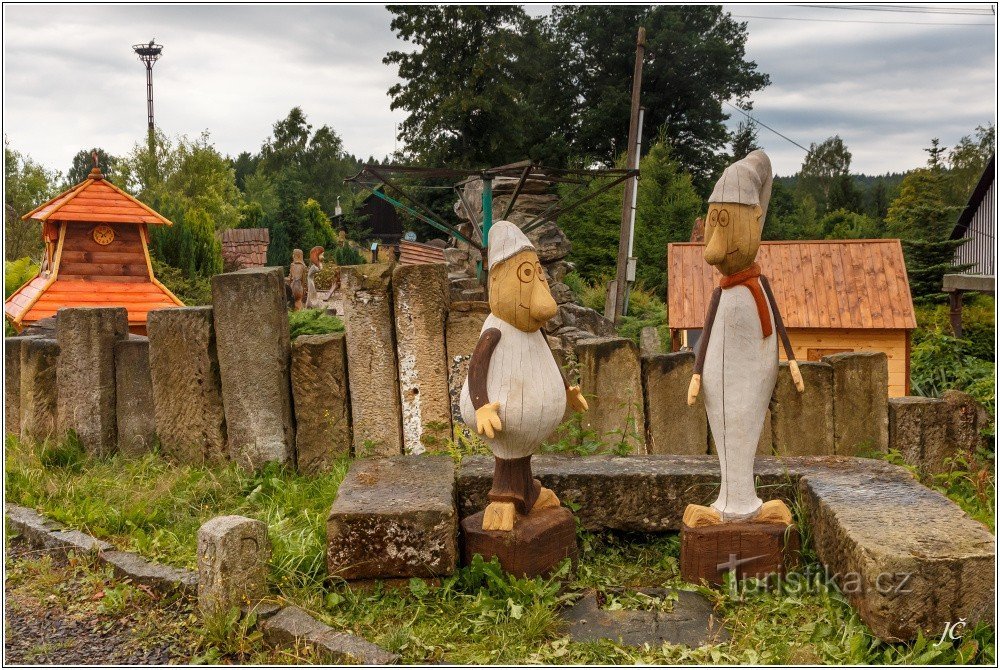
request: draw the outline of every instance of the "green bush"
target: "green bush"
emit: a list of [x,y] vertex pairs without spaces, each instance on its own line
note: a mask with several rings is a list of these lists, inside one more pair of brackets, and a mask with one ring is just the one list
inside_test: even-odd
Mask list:
[[920,342],[914,346],[911,352],[911,386],[916,394],[929,397],[939,397],[945,390],[954,389],[964,391],[973,396],[986,407],[991,417],[995,417],[995,363],[978,358],[972,354],[973,344],[967,340],[956,338],[935,330],[923,334]]
[[4,286],[5,300],[9,298],[16,290],[29,281],[39,272],[39,266],[33,262],[31,258],[24,257],[13,261],[5,261],[5,275]]
[[344,332],[344,324],[338,317],[327,314],[324,309],[304,309],[289,313],[290,336],[292,340],[301,335],[312,335]]
[[191,276],[182,270],[166,263],[152,256],[151,259],[154,274],[160,282],[187,306],[210,305],[212,300],[210,278],[198,275]]
[[[978,358],[988,361],[995,361],[995,298],[980,293],[964,297],[962,314],[963,334],[962,339],[967,340],[971,346],[969,353]],[[950,307],[944,304],[917,305],[916,312],[918,327],[913,336],[914,344],[920,344],[932,330],[954,336],[950,321]]]

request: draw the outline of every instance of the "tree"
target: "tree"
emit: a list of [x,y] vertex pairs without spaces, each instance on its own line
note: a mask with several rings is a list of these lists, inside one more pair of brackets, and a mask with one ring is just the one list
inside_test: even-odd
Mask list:
[[826,239],[873,239],[881,237],[878,221],[868,216],[843,209],[838,209],[829,213],[820,219],[819,224],[825,235]]
[[756,122],[753,119],[747,118],[740,122],[737,130],[733,135],[731,142],[732,151],[731,160],[734,162],[743,159],[750,153],[761,148],[757,142],[758,138],[758,134]]
[[576,121],[573,150],[576,154],[611,164],[627,143],[632,76],[638,27],[647,28],[647,56],[644,68],[642,101],[646,109],[645,128],[660,129],[671,145],[673,159],[692,175],[696,190],[705,197],[712,188],[714,175],[724,167],[726,157],[720,151],[731,138],[723,123],[728,117],[721,107],[724,100],[736,100],[741,104],[769,83],[769,76],[758,71],[756,63],[745,58],[746,23],[736,21],[717,5],[559,5],[554,8],[551,19],[556,37],[566,50],[565,74],[575,89],[574,117]]
[[9,142],[5,137],[4,146],[4,167],[5,259],[13,260],[28,256],[36,260],[40,259],[43,246],[41,235],[40,224],[30,221],[26,222],[21,220],[22,216],[58,193],[59,173],[48,170],[28,156],[12,148]]
[[991,124],[986,126],[978,126],[973,135],[962,137],[949,154],[948,161],[950,170],[949,179],[949,203],[956,205],[965,205],[977,184],[990,157],[996,153],[996,128]]
[[812,196],[820,212],[826,212],[830,203],[831,192],[838,183],[843,187],[843,177],[849,178],[852,156],[840,136],[834,136],[819,144],[812,143],[799,173],[796,186],[799,196]]
[[[637,281],[662,296],[666,285],[666,246],[668,242],[688,241],[696,217],[703,208],[703,202],[694,189],[691,178],[672,157],[670,147],[663,138],[652,143],[649,152],[640,162],[641,176],[638,189],[634,250],[637,258]],[[573,243],[570,259],[577,265],[577,270],[586,280],[595,281],[612,276],[615,271],[623,186],[605,192],[584,205],[561,217],[559,223]],[[592,192],[601,186],[595,182],[588,188]]]
[[528,157],[560,160],[560,144],[566,140],[557,133],[568,128],[572,92],[559,76],[560,57],[541,21],[530,19],[519,5],[390,5],[391,27],[397,37],[418,47],[411,51],[391,50],[382,61],[387,65],[395,65],[403,82],[390,87],[391,109],[404,109],[408,114],[400,129],[400,138],[406,142],[406,154],[425,165],[481,167],[509,163]]
[[99,148],[88,149],[81,149],[74,157],[66,177],[67,186],[76,185],[87,179],[94,165],[92,153],[96,152],[98,157],[98,164],[103,175],[107,178],[113,180],[116,176],[118,159]]

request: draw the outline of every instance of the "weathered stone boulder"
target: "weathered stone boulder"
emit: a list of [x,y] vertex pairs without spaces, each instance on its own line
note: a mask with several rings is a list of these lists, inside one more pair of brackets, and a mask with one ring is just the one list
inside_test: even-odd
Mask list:
[[546,223],[528,232],[527,236],[534,246],[541,262],[545,264],[563,259],[570,253],[572,246],[570,241],[563,231],[554,223]]
[[563,259],[549,263],[545,267],[546,274],[550,282],[562,282],[568,273],[572,271],[576,266],[572,263]]
[[617,332],[612,322],[596,311],[574,303],[566,303],[559,306],[559,310],[556,315],[546,323],[545,330],[548,333],[562,334],[562,330],[573,330],[582,331],[598,337],[615,337]]
[[569,286],[560,282],[552,282],[549,287],[552,295],[557,304],[561,304],[572,303],[576,301],[576,296]]
[[446,265],[441,264],[397,265],[393,272],[392,282],[399,375],[399,391],[401,403],[404,448],[407,453],[418,454],[427,451],[443,451],[452,435],[451,408],[448,383],[448,364],[445,341],[445,324],[449,298],[449,291]]
[[869,472],[846,471],[804,475],[798,486],[810,523],[813,546],[820,560],[876,637],[888,642],[914,639],[920,631],[930,639],[938,639],[949,622],[965,621],[969,628],[981,621],[992,624],[995,605],[995,538],[983,525],[969,518],[955,503],[909,478]]
[[228,611],[232,608],[252,607],[268,594],[267,577],[271,551],[266,523],[236,515],[214,517],[200,527],[197,535],[198,587],[198,603],[200,611],[205,615]]
[[127,456],[136,456],[148,452],[153,448],[155,440],[155,429],[154,408],[149,359],[149,342],[147,337],[133,336],[128,339],[117,342],[114,347],[116,392],[117,435],[119,452]]
[[851,352],[825,356],[821,361],[833,367],[834,451],[840,455],[863,455],[867,453],[885,452],[888,444],[888,360],[885,352]]
[[649,454],[706,454],[708,446],[708,432],[707,417],[702,396],[698,397],[694,406],[687,406],[687,392],[694,366],[694,352],[679,352],[677,353],[646,355],[642,356],[642,383],[645,398],[646,430],[646,447]]
[[342,267],[342,282],[344,287],[345,323],[354,448],[354,453],[357,457],[397,455],[403,452],[401,427],[402,416],[400,403],[392,299],[390,287],[391,269],[390,265],[370,264]]
[[925,461],[943,464],[943,460],[956,452],[973,453],[976,448],[984,445],[983,430],[989,426],[989,416],[984,407],[968,393],[956,390],[947,390],[943,392],[941,398],[945,405],[944,411],[948,419],[948,440],[955,450],[950,453],[933,454],[925,452]]
[[291,378],[296,426],[297,467],[299,472],[313,474],[327,471],[335,460],[350,454],[352,444],[345,337],[342,333],[319,335],[301,335],[292,342],[291,357]]
[[455,505],[455,474],[451,457],[423,455],[360,460],[354,462],[339,490],[327,522],[327,562],[329,576],[347,579],[368,579],[414,577],[438,577],[453,574],[458,558],[457,536],[458,520]]
[[191,464],[218,464],[226,461],[226,429],[212,307],[183,307],[150,311],[147,316],[150,368],[156,433],[164,455],[178,463]]
[[5,432],[19,437],[20,431],[20,403],[21,353],[25,337],[6,337],[4,341],[5,427]]
[[930,474],[945,472],[951,467],[950,460],[960,453],[972,453],[982,442],[981,430],[986,427],[988,419],[984,409],[970,396],[964,392],[949,390],[939,398],[913,396],[890,398],[888,403],[889,435],[889,448],[900,452],[906,461]]
[[577,346],[581,389],[589,404],[589,410],[581,416],[582,428],[595,432],[606,450],[623,451],[629,453],[645,453],[645,416],[640,361],[637,347],[630,339],[609,337],[581,340]]
[[833,368],[829,364],[817,362],[800,362],[799,366],[805,386],[804,392],[799,393],[793,384],[787,362],[781,362],[779,366],[777,381],[770,404],[772,427],[773,447],[777,455],[829,455],[834,453]]
[[663,346],[658,328],[651,326],[646,326],[641,329],[640,334],[639,346],[641,355],[646,356],[651,356],[663,353]]
[[490,312],[488,302],[476,301],[474,302],[451,302],[447,316],[445,332],[448,367],[448,379],[451,413],[454,424],[460,427],[464,434],[470,434],[462,419],[460,407],[460,393],[468,374],[469,361],[477,343],[486,317]]
[[41,442],[55,435],[57,423],[57,402],[58,396],[57,373],[59,357],[59,345],[55,339],[43,338],[27,338],[21,344],[20,375],[20,439],[24,442]]
[[290,336],[282,268],[248,268],[243,270],[213,276],[211,281],[215,331],[227,431],[228,450],[231,460],[249,470],[256,470],[271,462],[293,465],[295,460],[294,423],[291,401],[290,366]]
[[114,344],[128,337],[128,313],[124,307],[104,308],[63,308],[57,311],[57,336],[60,352],[57,375],[58,395],[57,429],[59,433],[73,431],[89,454],[102,456],[114,453],[117,447]]

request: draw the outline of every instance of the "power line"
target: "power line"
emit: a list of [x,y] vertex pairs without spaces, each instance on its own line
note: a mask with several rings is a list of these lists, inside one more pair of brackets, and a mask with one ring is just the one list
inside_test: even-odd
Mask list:
[[[752,116],[745,110],[724,100],[725,104],[739,112],[745,116],[752,122],[770,131],[806,152],[807,156],[815,154],[812,150],[805,147],[799,143],[773,128],[762,122],[758,119]],[[818,156],[816,158],[839,173],[843,166],[835,165]]]
[[926,14],[933,15],[980,16],[993,16],[992,10],[988,8],[926,7],[907,5],[826,5],[822,4],[812,5],[799,4],[790,6],[809,8],[881,12]]
[[830,22],[856,24],[906,25],[921,26],[986,26],[995,27],[995,23],[961,23],[927,22],[887,21],[865,20],[833,19],[794,17],[759,16],[753,15],[743,15],[731,14],[733,18],[752,19],[775,20],[816,22]]

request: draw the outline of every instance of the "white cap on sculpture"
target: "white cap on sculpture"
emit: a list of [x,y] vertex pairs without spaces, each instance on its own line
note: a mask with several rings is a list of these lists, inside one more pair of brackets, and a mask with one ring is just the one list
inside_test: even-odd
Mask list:
[[761,223],[766,216],[771,194],[773,177],[771,163],[766,153],[759,149],[750,153],[743,159],[734,163],[727,167],[717,182],[709,199],[708,203],[729,203],[751,205],[759,205],[763,212]]
[[534,246],[524,233],[514,224],[508,221],[499,221],[491,226],[488,233],[488,267],[491,271],[495,265],[525,250],[534,250]]

